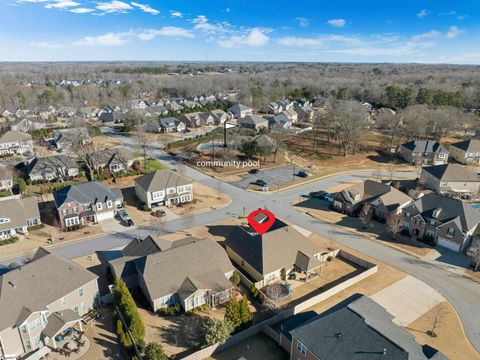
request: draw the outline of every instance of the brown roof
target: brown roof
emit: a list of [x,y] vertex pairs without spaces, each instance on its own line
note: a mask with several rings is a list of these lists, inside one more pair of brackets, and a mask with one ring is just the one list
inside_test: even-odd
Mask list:
[[147,174],[135,179],[135,183],[137,183],[140,187],[149,192],[162,190],[167,188],[181,186],[185,185],[192,184],[192,180],[172,170],[165,169],[163,170],[158,170],[154,172]]
[[0,200],[0,218],[5,219],[9,219],[9,222],[0,223],[0,231],[3,230],[15,229],[16,228],[27,225],[27,219],[40,218],[40,215],[38,205],[36,198],[32,197],[26,197],[24,198]]
[[32,136],[29,134],[19,131],[11,130],[13,131],[8,131],[1,136],[0,137],[0,143],[7,143],[21,141],[27,141],[32,140]]

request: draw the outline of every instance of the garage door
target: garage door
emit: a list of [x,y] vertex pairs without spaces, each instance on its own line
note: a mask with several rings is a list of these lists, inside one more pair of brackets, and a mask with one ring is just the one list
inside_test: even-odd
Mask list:
[[459,252],[460,248],[460,244],[459,244],[447,239],[439,237],[438,240],[437,245],[451,250],[457,252]]
[[110,219],[114,217],[114,212],[113,210],[111,211],[105,212],[97,214],[97,222],[104,221],[102,220]]

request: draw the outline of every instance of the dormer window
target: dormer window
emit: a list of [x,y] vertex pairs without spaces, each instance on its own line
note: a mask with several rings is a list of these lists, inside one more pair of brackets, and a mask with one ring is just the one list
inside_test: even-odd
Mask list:
[[455,229],[454,228],[450,228],[450,226],[447,231],[447,236],[449,237],[453,237],[455,233]]
[[100,202],[96,204],[96,209],[98,210],[102,210],[103,207],[102,202],[101,204]]

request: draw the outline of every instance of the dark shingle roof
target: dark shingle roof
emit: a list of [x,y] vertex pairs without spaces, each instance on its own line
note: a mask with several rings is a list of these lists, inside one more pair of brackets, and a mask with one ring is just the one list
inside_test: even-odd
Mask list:
[[464,151],[469,152],[479,152],[480,150],[480,140],[476,139],[470,139],[472,140],[467,140],[451,144],[450,146],[455,147]]
[[408,142],[402,145],[403,146],[413,152],[420,153],[444,152],[448,152],[447,151],[442,145],[435,141],[429,140],[417,140],[409,142]]
[[305,346],[319,358],[323,360],[352,359],[365,360],[378,359],[401,360],[419,360],[430,359],[424,353],[421,345],[416,342],[413,336],[401,327],[392,322],[392,316],[381,306],[369,298],[363,296],[349,304],[333,311],[328,311],[291,331],[291,334],[301,341]]
[[480,182],[480,178],[472,172],[467,170],[460,165],[456,164],[441,164],[443,165],[438,165],[426,167],[421,170],[429,173],[439,180],[448,181],[459,181],[476,182]]
[[91,182],[70,185],[54,192],[53,194],[56,206],[58,208],[63,204],[67,202],[76,202],[82,204],[101,202],[105,202],[106,200],[110,200],[114,201],[123,198],[120,189],[111,189],[103,183],[93,181]]
[[434,210],[441,209],[435,216],[435,220],[441,223],[446,223],[452,221],[456,223],[462,231],[467,232],[476,226],[480,221],[480,211],[459,200],[433,193],[426,194],[405,208],[410,214],[415,215],[420,214],[423,218],[432,219],[434,218]]
[[27,168],[28,175],[39,174],[52,173],[56,173],[60,169],[77,169],[78,166],[74,158],[64,155],[55,155],[53,156],[41,157],[37,157],[32,160],[29,164]]

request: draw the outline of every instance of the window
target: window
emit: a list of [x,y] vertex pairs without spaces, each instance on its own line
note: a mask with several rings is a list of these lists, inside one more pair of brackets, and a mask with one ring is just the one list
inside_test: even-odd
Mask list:
[[444,157],[445,159],[445,153],[439,153],[439,158],[443,159]]
[[411,214],[409,212],[405,212],[405,216],[407,219],[411,217]]
[[82,310],[83,313],[86,309],[86,305],[85,302],[81,302],[80,307]]
[[40,338],[41,338],[40,334],[39,334],[33,338],[33,342],[35,347],[39,347],[38,346],[40,342]]
[[31,345],[30,340],[26,340],[26,344],[25,342],[26,346],[26,348],[29,350],[31,350]]
[[100,202],[96,204],[97,211],[98,210],[102,210],[103,206],[102,207],[102,202],[101,204]]
[[27,225],[28,227],[32,226],[37,225],[38,222],[36,218],[31,218],[33,219],[27,219]]
[[113,206],[113,204],[111,200],[107,200],[106,205],[107,203],[107,208],[112,208]]
[[85,289],[81,288],[79,290],[79,296],[83,296],[84,294],[84,290]]
[[449,237],[453,237],[455,233],[455,229],[454,228],[450,228],[450,226],[447,231],[447,236]]
[[79,314],[79,307],[77,306],[75,306],[73,310],[74,310],[75,313]]
[[67,209],[63,209],[62,212],[65,217],[68,213],[68,210]]
[[78,213],[78,208],[76,207],[74,207],[72,211],[72,213]]
[[66,297],[62,297],[61,299],[61,303],[62,305],[66,305],[67,304],[67,300]]
[[297,350],[300,352],[304,355],[306,355],[306,348],[301,342],[297,340]]

